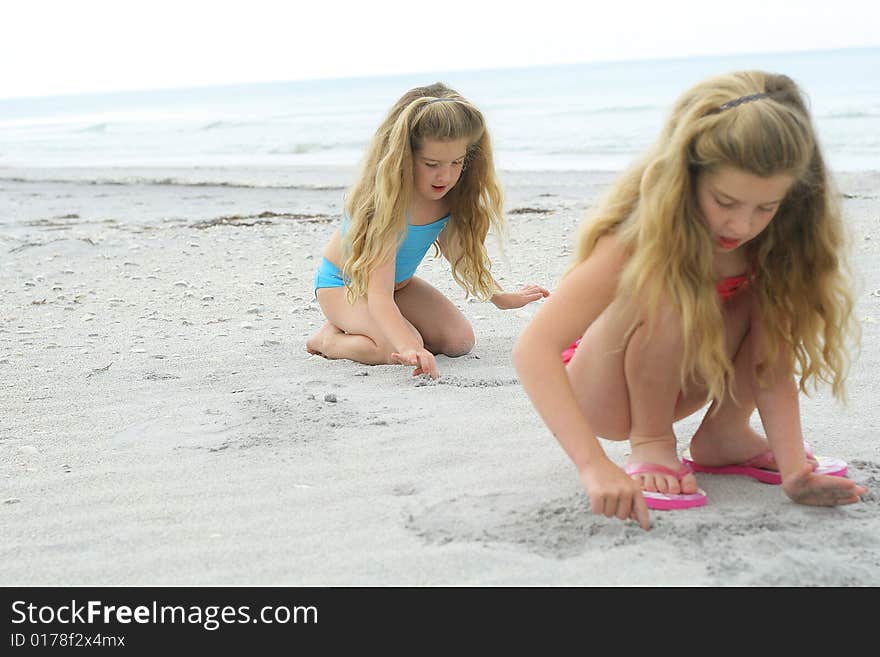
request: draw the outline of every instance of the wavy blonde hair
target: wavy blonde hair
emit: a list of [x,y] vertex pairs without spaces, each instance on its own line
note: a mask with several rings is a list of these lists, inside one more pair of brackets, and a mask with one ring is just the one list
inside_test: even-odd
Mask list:
[[343,241],[343,277],[347,282],[347,298],[351,303],[367,295],[369,273],[379,263],[391,257],[405,237],[407,211],[412,199],[414,154],[427,139],[443,141],[465,139],[468,143],[464,169],[457,183],[448,193],[451,217],[445,229],[446,240],[455,246],[459,256],[451,263],[453,279],[470,295],[486,299],[497,291],[490,273],[491,266],[484,242],[491,227],[495,228],[497,236],[503,237],[505,229],[501,186],[496,176],[490,138],[482,113],[454,90],[440,83],[411,89],[398,100],[376,132],[368,148],[360,177],[350,191],[344,207],[351,221]]
[[[696,200],[696,181],[699,176],[730,166],[760,177],[787,174],[795,180],[766,230],[745,245],[747,261],[754,263],[753,289],[768,339],[768,352],[758,369],[760,379],[781,354],[789,356],[802,392],[822,381],[831,384],[834,396],[844,398],[843,384],[849,365],[848,340],[856,335],[849,270],[844,257],[845,233],[838,197],[823,159],[807,106],[795,82],[786,76],[757,71],[744,71],[707,79],[680,96],[655,146],[615,183],[579,230],[573,266],[589,257],[601,236],[613,232],[632,253],[619,280],[618,293],[647,305],[648,326],[656,318],[659,299],[669,300],[679,312],[686,341],[680,374],[682,386],[697,380],[707,386],[709,399],[722,400],[735,371],[725,351],[725,333],[721,305],[714,287],[713,245]],[[723,108],[725,103],[756,93],[768,96]]]

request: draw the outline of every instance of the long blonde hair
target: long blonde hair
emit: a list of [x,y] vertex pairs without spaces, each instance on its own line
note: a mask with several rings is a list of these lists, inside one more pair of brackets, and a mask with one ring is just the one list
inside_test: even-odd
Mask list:
[[455,91],[439,82],[430,86],[411,89],[398,100],[376,132],[368,148],[360,177],[350,190],[345,206],[350,221],[343,243],[343,277],[347,282],[347,298],[351,303],[367,294],[368,277],[371,270],[394,253],[405,236],[407,211],[411,201],[413,185],[413,153],[427,139],[446,141],[465,139],[468,143],[464,169],[457,183],[448,193],[451,217],[445,229],[446,238],[461,255],[451,264],[453,278],[471,295],[486,299],[496,292],[490,272],[490,263],[484,241],[491,226],[501,238],[505,229],[501,187],[495,172],[490,138],[481,112]]
[[646,303],[649,326],[655,317],[660,298],[668,299],[679,311],[686,341],[680,374],[683,387],[696,380],[707,386],[709,398],[721,401],[735,370],[726,354],[722,309],[714,287],[713,245],[696,200],[696,177],[730,166],[760,177],[788,174],[795,180],[766,230],[745,245],[747,261],[754,264],[753,286],[767,338],[768,352],[759,367],[760,378],[781,353],[790,354],[802,391],[821,380],[831,384],[834,396],[843,398],[843,384],[848,367],[847,342],[856,332],[849,272],[844,258],[845,236],[838,196],[825,165],[805,101],[794,81],[786,76],[748,70],[711,78],[698,84],[680,97],[655,146],[618,180],[578,232],[575,264],[587,259],[601,236],[614,232],[632,254],[619,280],[618,294]]

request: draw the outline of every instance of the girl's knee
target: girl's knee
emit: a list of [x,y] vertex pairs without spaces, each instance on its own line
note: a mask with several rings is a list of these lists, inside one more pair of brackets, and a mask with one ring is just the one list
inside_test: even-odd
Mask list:
[[443,354],[449,357],[455,358],[463,356],[469,353],[473,348],[474,344],[473,340],[468,342],[464,342],[452,343],[446,348],[442,350]]
[[665,312],[659,314],[657,318],[649,325],[645,322],[640,323],[632,332],[626,346],[626,369],[638,370],[659,362],[668,364],[682,355],[684,342],[683,330],[680,317]]
[[475,342],[475,336],[472,328],[468,325],[459,329],[444,337],[442,344],[438,346],[438,352],[450,357],[460,357],[470,353],[474,346]]

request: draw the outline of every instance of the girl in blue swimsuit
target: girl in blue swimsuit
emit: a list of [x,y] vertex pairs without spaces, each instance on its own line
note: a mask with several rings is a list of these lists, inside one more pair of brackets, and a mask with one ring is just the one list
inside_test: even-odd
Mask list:
[[504,231],[501,188],[494,170],[490,139],[481,112],[455,91],[439,83],[410,90],[395,104],[370,143],[362,173],[347,197],[342,225],[330,238],[314,280],[315,294],[328,321],[307,343],[308,352],[330,358],[345,358],[367,364],[402,364],[415,366],[414,373],[438,377],[435,353],[455,357],[468,353],[474,345],[473,328],[453,303],[431,285],[413,274],[433,243],[451,264],[453,278],[471,295],[492,301],[499,309],[517,308],[549,295],[545,288],[530,284],[515,292],[505,293],[490,274],[490,264],[484,242],[491,226],[500,234]]

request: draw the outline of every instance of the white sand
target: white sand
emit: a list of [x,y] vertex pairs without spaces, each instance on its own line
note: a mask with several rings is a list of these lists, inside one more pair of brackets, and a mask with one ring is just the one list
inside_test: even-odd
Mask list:
[[[862,349],[849,380],[850,405],[839,406],[825,389],[801,403],[805,434],[817,452],[847,458],[854,479],[872,488],[861,504],[831,510],[794,505],[779,488],[736,477],[700,476],[710,504],[698,510],[653,513],[653,531],[592,515],[574,469],[528,402],[510,362],[510,350],[534,309],[502,312],[487,304],[465,302],[442,261],[426,260],[419,273],[456,301],[474,325],[478,342],[471,355],[458,359],[439,358],[440,382],[411,378],[409,368],[326,360],[306,354],[304,340],[323,320],[310,288],[321,247],[335,224],[350,171],[291,170],[283,188],[146,184],[71,184],[63,180],[119,178],[120,172],[2,171],[0,180],[0,585],[880,585],[880,456],[876,402],[880,349],[880,173],[839,176],[854,239],[854,263],[861,278],[857,312],[863,332]],[[496,258],[495,276],[510,288],[529,281],[554,287],[572,249],[572,230],[611,174],[505,174],[512,231],[506,258]],[[213,171],[125,172],[131,179],[212,181]],[[222,172],[222,179],[259,184],[266,171]],[[676,426],[682,449],[700,419],[696,415]],[[627,444],[604,443],[614,459],[623,463]],[[200,229],[197,222],[233,215],[243,218]]]

